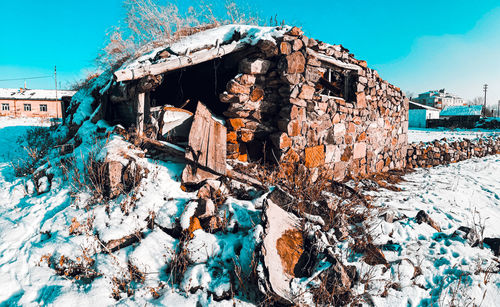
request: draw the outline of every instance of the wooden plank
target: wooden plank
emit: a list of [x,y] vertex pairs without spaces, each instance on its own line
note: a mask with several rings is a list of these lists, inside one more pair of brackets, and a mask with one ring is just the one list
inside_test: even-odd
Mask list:
[[217,154],[216,149],[216,145],[217,141],[216,140],[216,125],[217,123],[213,120],[209,120],[209,125],[210,129],[208,142],[207,153],[207,166],[211,169],[216,170],[216,158]]
[[174,70],[198,64],[244,49],[248,45],[240,42],[233,42],[233,43],[206,50],[198,51],[188,56],[176,56],[163,62],[155,64],[141,66],[134,68],[118,70],[114,74],[116,81],[127,81],[139,79],[149,75],[156,75],[164,73],[168,71]]
[[145,93],[139,93],[137,96],[137,118],[136,122],[137,130],[137,134],[138,136],[142,136],[144,131],[144,125],[145,105]]
[[209,123],[210,123],[208,118],[212,118],[210,112],[204,105],[199,102],[197,107],[189,135],[189,142],[188,144],[192,150],[188,150],[186,154],[186,159],[196,161],[202,165],[206,166],[206,156],[207,152],[208,140],[210,130]]
[[216,143],[215,151],[216,153],[214,170],[220,173],[226,174],[226,167],[227,145],[227,131],[226,127],[219,123],[215,121],[215,145]]
[[226,138],[227,132],[224,126],[212,118],[210,111],[201,103],[199,102],[195,113],[193,122],[189,136],[189,148],[186,152],[186,160],[193,161],[203,167],[221,175],[226,175]]
[[321,61],[334,65],[341,68],[357,71],[358,73],[363,69],[359,66],[354,64],[345,63],[337,59],[317,52],[309,48],[306,48],[306,52],[311,55],[315,57]]
[[170,144],[166,142],[159,141],[147,138],[143,138],[142,141],[143,145],[141,145],[147,149],[147,156],[159,156],[164,154],[175,159],[180,159],[184,162],[185,156],[185,150],[175,145]]

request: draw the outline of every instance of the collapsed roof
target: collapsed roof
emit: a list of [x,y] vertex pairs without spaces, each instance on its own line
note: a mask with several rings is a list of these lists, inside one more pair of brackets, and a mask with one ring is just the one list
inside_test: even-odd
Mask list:
[[[135,59],[129,61],[122,65],[114,74],[116,81],[126,81],[135,80],[150,75],[156,75],[184,67],[198,64],[239,51],[249,46],[254,45],[262,41],[270,41],[276,44],[276,38],[282,37],[290,28],[288,27],[264,27],[245,25],[226,25],[217,28],[206,30],[184,38],[166,46],[159,47]],[[356,65],[345,63],[334,58],[319,54],[311,50],[307,50],[322,60],[346,69],[357,70],[361,68]],[[336,46],[340,52],[342,46]]]

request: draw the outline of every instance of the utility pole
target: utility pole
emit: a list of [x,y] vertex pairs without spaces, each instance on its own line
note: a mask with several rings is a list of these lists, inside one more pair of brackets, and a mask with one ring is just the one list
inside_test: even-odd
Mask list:
[[497,117],[500,117],[500,100],[498,100],[497,113]]
[[487,91],[488,85],[486,84],[485,83],[483,87],[484,91],[484,101],[483,112],[483,116],[486,117],[486,103]]
[[58,102],[57,83],[57,68],[55,64],[54,71],[55,89],[56,108],[56,117],[59,118],[59,106],[60,104]]

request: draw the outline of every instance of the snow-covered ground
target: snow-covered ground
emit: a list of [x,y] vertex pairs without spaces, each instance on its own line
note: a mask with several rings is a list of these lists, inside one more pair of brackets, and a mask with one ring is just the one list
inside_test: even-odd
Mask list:
[[[0,118],[0,140],[4,141],[0,156],[5,157],[0,165],[0,306],[34,306],[52,304],[58,306],[105,306],[118,304],[129,305],[194,306],[199,302],[203,305],[232,306],[234,302],[241,306],[247,304],[237,299],[223,300],[217,303],[203,291],[195,289],[202,287],[221,297],[230,287],[228,270],[234,269],[235,259],[244,274],[249,270],[256,237],[262,230],[259,211],[254,207],[262,202],[262,197],[250,202],[229,198],[220,209],[230,216],[227,222],[228,233],[209,234],[200,229],[196,230],[187,247],[190,266],[180,284],[175,287],[170,286],[172,282],[166,273],[168,264],[175,254],[179,241],[161,230],[160,226],[167,230],[180,221],[182,227],[188,227],[190,218],[194,213],[188,201],[196,198],[196,193],[186,193],[180,187],[179,177],[184,166],[176,163],[159,162],[137,159],[146,164],[151,173],[133,197],[137,200],[126,214],[120,207],[132,198],[123,196],[110,202],[109,207],[99,204],[89,208],[84,205],[90,194],[84,191],[70,197],[74,191],[60,173],[55,175],[50,191],[37,195],[28,193],[26,186],[29,178],[15,178],[9,159],[13,159],[22,154],[22,149],[14,142],[31,127],[46,124],[35,121]],[[95,260],[95,270],[103,275],[88,283],[57,275],[47,264],[48,254],[58,264],[62,256],[80,263],[88,256]],[[133,282],[128,283],[135,293],[131,297],[119,292],[123,299],[117,302],[111,295],[116,287],[112,278],[127,278],[129,271],[129,263],[145,273],[145,281],[136,289]],[[107,242],[137,233],[142,231],[143,239],[138,243],[110,254],[103,251],[97,239]],[[120,149],[124,142],[117,138],[108,143],[108,150]],[[155,212],[155,229],[149,230],[147,226],[151,212]],[[87,150],[96,144],[84,142],[80,149]],[[85,225],[91,219],[93,231],[86,233]],[[75,221],[83,225],[71,233],[71,227]],[[90,125],[86,129],[92,132],[98,126]],[[154,298],[153,292],[160,293],[160,298]],[[53,160],[51,164],[58,166],[59,161]],[[76,152],[77,157],[86,153]]]
[[[122,208],[131,199],[123,196],[106,205],[83,206],[88,193],[81,191],[76,199],[71,197],[72,189],[61,174],[56,173],[49,191],[38,195],[28,193],[26,186],[27,178],[15,178],[10,161],[23,153],[15,141],[34,125],[48,125],[32,119],[0,119],[0,306],[76,305],[89,306],[119,305],[212,306],[242,306],[250,303],[235,298],[214,302],[213,295],[222,297],[231,286],[229,271],[240,268],[243,278],[251,268],[252,254],[262,230],[260,217],[264,194],[253,200],[239,200],[229,197],[219,209],[227,217],[227,232],[208,233],[201,229],[195,230],[187,248],[190,265],[180,283],[172,288],[167,268],[175,254],[179,241],[161,229],[171,229],[175,223],[186,229],[194,210],[191,200],[196,198],[196,193],[183,192],[178,179],[184,165],[143,159],[136,159],[151,171],[133,198],[137,200],[126,214]],[[367,222],[376,243],[391,248],[396,251],[383,250],[391,266],[387,269],[382,265],[370,266],[355,258],[345,257],[346,264],[353,264],[359,269],[361,277],[369,280],[364,289],[356,289],[357,293],[365,292],[377,306],[414,306],[449,305],[454,293],[461,294],[454,299],[457,306],[468,305],[472,302],[486,306],[495,306],[500,297],[500,280],[497,273],[489,274],[483,272],[497,268],[499,262],[490,250],[471,246],[464,240],[451,236],[458,227],[484,225],[484,237],[500,238],[500,155],[428,169],[421,169],[405,176],[406,181],[400,184],[401,192],[386,191],[370,192],[380,212]],[[62,255],[75,260],[89,256],[95,260],[95,270],[103,275],[88,283],[57,275],[42,259],[51,253],[57,262]],[[115,288],[112,278],[125,278],[128,273],[128,262],[146,274],[143,283],[130,283],[135,292],[131,297],[121,292],[121,300],[116,301],[111,295]],[[108,255],[103,251],[96,238],[108,242],[141,231],[143,238],[138,242]],[[417,224],[414,218],[419,209],[426,211],[441,227],[440,233],[425,223]],[[70,233],[71,226],[76,221],[83,225],[92,220],[93,232],[78,231]],[[125,143],[118,138],[112,138],[106,147],[108,151],[120,150]],[[395,222],[388,222],[379,216],[386,211],[394,212]],[[152,230],[146,227],[153,211],[156,225]],[[61,163],[55,159],[50,164],[56,166]],[[97,127],[88,125],[89,132]]]
[[482,137],[492,135],[500,135],[500,130],[483,130],[479,129],[467,130],[462,129],[452,130],[443,129],[439,128],[433,129],[416,128],[412,128],[408,130],[408,143],[429,142],[446,138],[450,140],[465,139],[474,139],[478,137]]
[[[435,306],[449,306],[454,292],[459,292],[454,306],[497,306],[500,295],[500,277],[498,273],[489,274],[480,271],[492,270],[498,272],[498,260],[489,249],[474,248],[460,237],[453,237],[453,233],[461,226],[475,228],[484,227],[484,237],[500,238],[500,154],[479,159],[473,159],[446,166],[440,166],[429,169],[420,169],[404,177],[406,181],[400,184],[402,192],[383,191],[370,193],[377,197],[374,204],[402,219],[391,223],[375,218],[369,231],[380,245],[391,243],[398,247],[396,251],[384,251],[388,261],[393,265],[383,274],[380,266],[374,275],[382,280],[373,284],[375,289],[387,281],[398,284],[397,289],[390,288],[387,298],[379,297],[372,298],[378,305],[403,306]],[[442,228],[440,233],[426,223],[418,224],[414,218],[419,210],[423,210]]]

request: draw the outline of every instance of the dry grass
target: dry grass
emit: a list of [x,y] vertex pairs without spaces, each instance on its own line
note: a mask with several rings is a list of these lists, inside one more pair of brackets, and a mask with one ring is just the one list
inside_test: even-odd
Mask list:
[[337,275],[332,272],[327,272],[319,276],[319,286],[311,290],[316,306],[345,306],[352,302],[352,296],[350,291],[343,286],[339,279]]
[[45,158],[51,149],[57,145],[57,140],[52,137],[52,133],[58,126],[52,126],[50,127],[35,127],[28,130],[24,136],[18,138],[17,143],[22,146],[26,154],[12,162],[15,174],[18,177],[33,175],[36,169],[43,164]]
[[180,239],[173,257],[167,268],[167,271],[170,275],[169,281],[170,280],[172,286],[181,282],[184,276],[184,274],[188,268],[189,264],[187,247],[187,243],[190,238],[188,233],[184,233]]
[[73,157],[63,160],[65,161],[61,168],[66,169],[62,172],[69,174],[70,183],[74,194],[84,191],[90,192],[92,195],[92,200],[89,204],[100,202],[106,199],[106,182],[107,164],[102,161],[98,161],[97,156],[99,151],[94,150],[88,153],[86,158],[82,156],[81,160],[83,167],[82,171],[78,166],[77,159]]
[[78,91],[82,89],[89,89],[94,79],[98,77],[101,74],[94,72],[91,73],[88,73],[86,77],[83,79],[79,81],[75,81],[74,83],[69,86],[71,90]]
[[83,249],[82,256],[78,257],[74,260],[67,257],[63,255],[60,256],[58,261],[56,256],[52,254],[48,254],[41,257],[40,264],[45,262],[51,268],[55,270],[56,274],[64,277],[70,279],[72,279],[86,283],[89,283],[97,277],[102,275],[94,269],[95,260],[89,256],[89,252],[87,249]]
[[108,187],[107,180],[108,165],[103,161],[101,161],[97,158],[104,145],[97,138],[95,141],[96,146],[84,156],[82,152],[81,157],[71,156],[62,158],[60,166],[62,174],[64,179],[69,181],[72,191],[72,195],[75,196],[82,192],[89,192],[92,196],[91,200],[88,202],[88,206],[106,200],[108,195],[107,191]]
[[211,3],[199,2],[183,11],[173,3],[162,4],[159,0],[127,0],[124,4],[126,15],[120,26],[112,28],[107,35],[108,39],[106,45],[98,56],[97,61],[98,65],[104,68],[120,66],[127,59],[149,51],[156,47],[171,43],[183,37],[211,28],[230,23],[247,24],[258,24],[261,20],[247,8],[243,8],[235,2],[231,1],[220,2],[212,1]]

